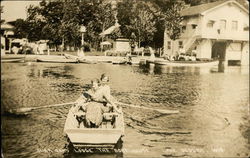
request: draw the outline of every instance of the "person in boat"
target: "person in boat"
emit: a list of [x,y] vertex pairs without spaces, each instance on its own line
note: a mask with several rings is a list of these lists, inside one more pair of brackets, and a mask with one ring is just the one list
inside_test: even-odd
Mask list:
[[100,81],[97,79],[93,80],[92,81],[92,86],[91,90],[88,91],[88,93],[90,97],[88,99],[90,100],[86,103],[85,107],[86,113],[85,117],[86,125],[89,127],[98,127],[102,122],[103,116],[103,112],[104,114],[105,109],[104,105],[105,103],[103,99],[105,98],[105,94],[101,91],[99,87]]
[[[81,97],[77,100],[77,104],[75,108],[74,113],[76,113],[79,111],[84,111],[85,113],[85,122],[87,127],[96,128],[102,123],[103,115],[104,112],[108,112],[112,109],[120,114],[120,110],[119,110],[111,99],[110,90],[109,86],[104,83],[100,84],[100,79],[96,79],[91,81],[91,85],[92,85],[91,89],[86,92],[85,91],[82,97]],[[107,82],[108,78],[105,77],[107,76],[102,76],[105,78],[102,78],[102,82]],[[80,126],[80,124],[82,121],[81,117],[76,116]]]
[[120,109],[118,108],[114,102],[114,96],[113,98],[110,91],[110,86],[108,85],[109,81],[109,78],[105,73],[101,75],[100,80],[100,90],[102,90],[106,97],[107,103],[106,105],[108,108],[110,112],[110,108],[113,108],[113,110],[119,113],[121,113]]
[[119,113],[121,113],[121,112],[114,103],[111,98],[110,92],[110,88],[107,84],[107,83],[109,80],[109,79],[104,73],[101,77],[101,81],[97,80],[97,79],[92,82],[93,88],[92,92],[90,93],[89,93],[91,97],[91,101],[86,105],[86,122],[89,127],[99,127],[99,126],[102,122],[103,117],[103,113],[105,113],[110,112],[113,108],[113,111],[115,111]]
[[[97,127],[101,124],[103,117],[104,107],[103,103],[104,104],[101,92],[99,88],[100,84],[100,80],[99,79],[95,79],[91,81],[91,88],[87,91],[85,91],[81,97],[76,101],[76,104],[73,111],[78,122],[78,128],[79,128],[81,123],[86,123],[84,124],[88,127]],[[84,112],[85,118],[81,113],[79,112]]]

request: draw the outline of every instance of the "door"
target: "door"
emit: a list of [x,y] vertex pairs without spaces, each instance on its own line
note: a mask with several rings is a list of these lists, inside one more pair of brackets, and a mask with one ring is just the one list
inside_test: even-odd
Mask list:
[[226,50],[226,42],[215,42],[212,47],[212,58],[215,59],[225,60]]

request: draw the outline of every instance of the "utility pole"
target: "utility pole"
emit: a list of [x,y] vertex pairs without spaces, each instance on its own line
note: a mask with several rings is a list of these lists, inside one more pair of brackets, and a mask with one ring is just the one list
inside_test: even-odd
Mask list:
[[83,56],[84,54],[84,34],[86,31],[86,27],[82,25],[80,28],[81,36],[82,36],[81,43],[81,52]]

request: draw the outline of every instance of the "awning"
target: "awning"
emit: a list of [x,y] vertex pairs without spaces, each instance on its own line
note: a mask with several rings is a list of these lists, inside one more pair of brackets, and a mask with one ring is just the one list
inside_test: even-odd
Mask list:
[[15,39],[11,42],[14,43],[22,43],[24,41],[21,39]]
[[1,25],[1,30],[13,30],[15,28],[11,25],[6,23],[2,24]]
[[29,41],[25,38],[21,38],[23,39],[14,39],[13,38],[12,43],[20,43],[22,45],[28,42]]
[[4,35],[9,36],[10,35],[14,35],[14,32],[10,30],[5,30],[4,33]]
[[101,41],[100,45],[112,45],[110,42],[106,41],[102,42]]

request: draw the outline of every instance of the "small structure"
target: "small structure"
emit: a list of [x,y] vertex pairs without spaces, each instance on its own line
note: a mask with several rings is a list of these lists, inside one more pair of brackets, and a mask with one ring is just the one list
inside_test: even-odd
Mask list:
[[225,60],[226,65],[232,61],[239,61],[243,65],[249,65],[249,11],[240,4],[234,0],[222,0],[211,3],[204,4],[187,8],[181,11],[181,15],[182,15],[184,19],[182,23],[181,35],[179,39],[175,40],[176,41],[171,40],[165,30],[164,39],[164,54],[170,56],[180,54],[180,50],[186,53],[192,54],[196,53],[196,57],[202,59],[218,59]]
[[14,32],[13,33],[14,27],[15,26],[13,26],[8,23],[5,23],[1,24],[0,30],[1,32],[1,55],[5,55],[5,53],[11,53],[11,46],[13,38]]
[[37,53],[40,54],[44,54],[46,50],[47,51],[48,51],[48,47],[47,44],[49,40],[41,40],[37,41],[38,46],[37,50],[38,48]]
[[[110,38],[110,35],[114,32],[119,30],[120,25],[117,22],[116,24],[110,27],[101,33],[100,34],[101,37],[111,44],[109,48],[112,49],[112,52],[120,53],[123,52],[130,52],[131,50],[130,43],[129,45],[129,40],[125,38],[119,37],[118,38],[114,40]],[[101,46],[101,47],[103,46],[102,41]]]
[[102,51],[109,50],[112,48],[112,44],[108,41],[105,41],[100,43],[101,47],[101,49]]
[[117,52],[130,52],[131,50],[130,44],[129,43],[129,39],[123,38],[117,38],[114,43],[114,50]]

